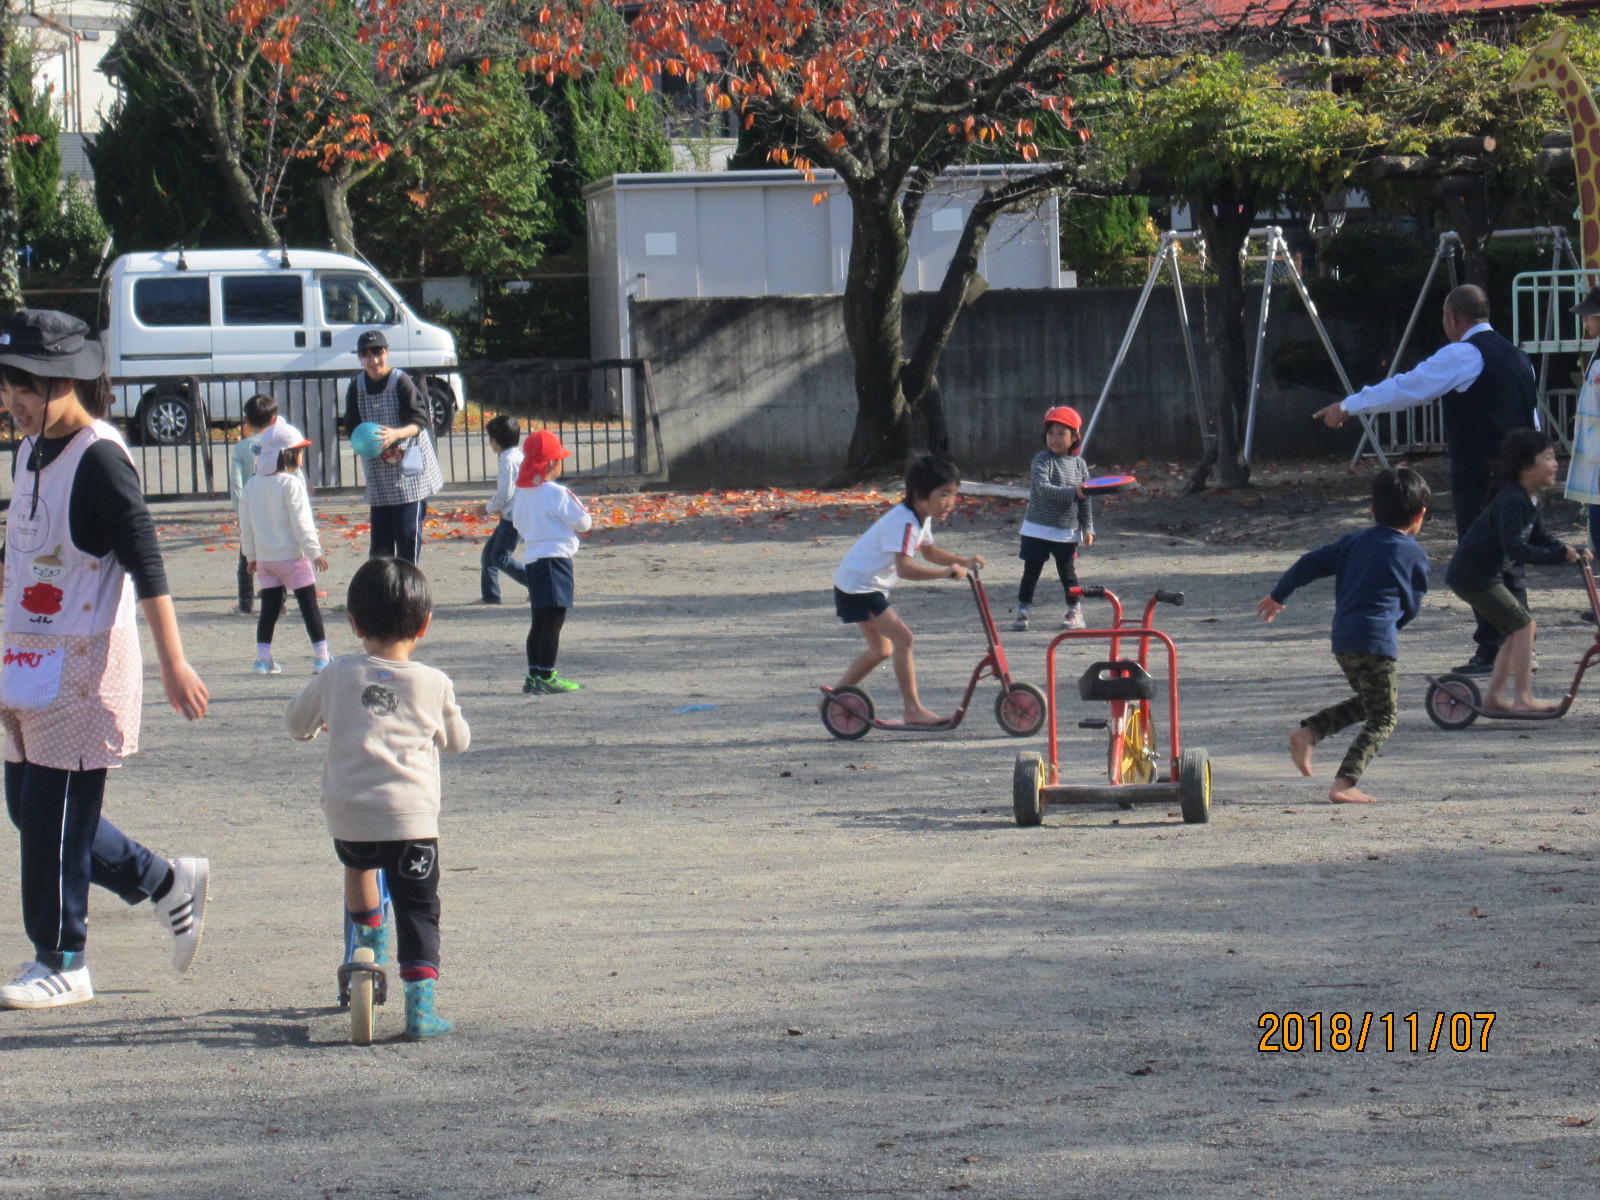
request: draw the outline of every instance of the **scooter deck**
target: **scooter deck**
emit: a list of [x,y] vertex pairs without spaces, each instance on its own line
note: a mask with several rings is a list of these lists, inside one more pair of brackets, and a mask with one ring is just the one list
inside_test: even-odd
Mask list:
[[[1484,719],[1501,719],[1523,721],[1537,721],[1558,719],[1564,716],[1569,709],[1572,697],[1568,696],[1555,709],[1544,711],[1490,709],[1473,704],[1459,697],[1453,697],[1455,703],[1460,704]],[[1440,677],[1424,676],[1428,683],[1436,687],[1445,687],[1449,675]]]

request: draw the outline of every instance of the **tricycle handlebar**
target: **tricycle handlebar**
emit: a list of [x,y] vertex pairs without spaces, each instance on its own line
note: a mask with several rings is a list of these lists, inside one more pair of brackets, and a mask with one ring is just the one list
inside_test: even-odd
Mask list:
[[1186,595],[1181,591],[1171,591],[1159,590],[1154,593],[1154,599],[1159,602],[1170,604],[1174,606],[1183,606]]

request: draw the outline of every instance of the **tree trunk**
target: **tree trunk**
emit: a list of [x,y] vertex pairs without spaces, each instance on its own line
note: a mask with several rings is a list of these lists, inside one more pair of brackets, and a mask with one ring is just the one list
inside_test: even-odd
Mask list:
[[20,238],[17,190],[13,167],[13,124],[10,117],[10,72],[15,31],[14,16],[10,3],[0,0],[0,96],[8,101],[0,107],[0,316],[7,315],[23,307],[17,263]]
[[895,197],[851,193],[852,238],[844,303],[845,334],[854,359],[857,415],[845,466],[844,482],[857,480],[868,474],[886,469],[898,472],[918,439],[903,389],[901,373],[904,355],[901,279],[908,255],[908,240]]
[[330,248],[337,253],[354,256],[357,251],[354,237],[353,222],[349,201],[350,188],[354,182],[346,171],[336,168],[333,172],[323,177],[319,182],[329,236]]
[[1237,488],[1249,485],[1250,467],[1244,456],[1244,438],[1248,414],[1249,372],[1245,327],[1245,291],[1240,255],[1254,219],[1255,197],[1227,187],[1209,203],[1196,203],[1195,211],[1218,282],[1217,325],[1212,337],[1222,378],[1221,394],[1217,401],[1217,440],[1190,478],[1191,491],[1205,488],[1213,465],[1223,486]]

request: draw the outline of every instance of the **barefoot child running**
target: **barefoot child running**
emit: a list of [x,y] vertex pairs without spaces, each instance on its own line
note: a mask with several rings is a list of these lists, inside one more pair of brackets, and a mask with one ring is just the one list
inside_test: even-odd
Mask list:
[[[1462,536],[1446,571],[1446,583],[1484,619],[1506,636],[1496,656],[1484,700],[1486,712],[1548,712],[1556,706],[1535,698],[1532,692],[1532,662],[1536,625],[1529,611],[1508,588],[1503,577],[1514,565],[1571,563],[1592,559],[1592,552],[1567,545],[1545,531],[1538,515],[1539,492],[1554,485],[1558,471],[1554,444],[1546,434],[1529,428],[1509,432],[1502,444],[1497,473],[1498,491]],[[1509,699],[1504,694],[1508,684],[1513,692]]]
[[329,565],[321,547],[306,485],[300,471],[303,449],[312,444],[297,428],[280,418],[263,433],[254,476],[245,486],[239,514],[241,547],[261,591],[261,609],[257,624],[254,673],[265,675],[281,673],[271,651],[275,628],[289,590],[295,595],[313,652],[313,671],[322,671],[332,660],[316,593],[316,571],[326,571]]
[[[859,626],[867,646],[850,664],[834,686],[856,685],[886,659],[893,658],[895,674],[904,703],[904,720],[909,724],[937,724],[943,719],[923,706],[918,695],[913,650],[914,634],[889,604],[889,593],[897,579],[960,579],[984,563],[980,556],[960,557],[934,546],[932,522],[946,519],[955,508],[960,480],[955,466],[932,454],[912,459],[905,476],[906,497],[876,521],[846,554],[833,576],[835,608],[841,621]],[[915,562],[918,549],[931,566]]]
[[1427,588],[1429,565],[1426,554],[1414,539],[1425,518],[1431,490],[1421,476],[1406,467],[1380,472],[1374,480],[1371,509],[1374,525],[1302,556],[1257,605],[1257,615],[1269,623],[1283,611],[1289,596],[1302,585],[1330,575],[1335,577],[1335,613],[1332,625],[1332,648],[1336,661],[1356,694],[1303,720],[1289,737],[1291,759],[1302,775],[1310,776],[1314,744],[1358,720],[1365,722],[1340,765],[1328,796],[1333,803],[1373,803],[1376,799],[1356,787],[1369,762],[1394,730],[1397,719],[1397,633],[1416,616]]
[[1090,476],[1087,466],[1080,456],[1082,418],[1072,407],[1059,406],[1049,409],[1043,417],[1045,447],[1032,460],[1030,492],[1021,531],[1021,543],[1018,556],[1024,564],[1018,595],[1014,631],[1027,631],[1036,586],[1045,563],[1053,557],[1067,599],[1061,629],[1082,629],[1084,624],[1079,601],[1072,592],[1079,584],[1074,564],[1079,544],[1090,548],[1095,541],[1091,503],[1082,486]]
[[448,676],[411,659],[431,620],[431,594],[425,575],[408,561],[385,556],[366,561],[353,576],[346,596],[350,624],[366,653],[342,656],[313,678],[289,706],[285,717],[290,734],[308,741],[326,727],[330,733],[322,780],[322,806],[337,856],[345,868],[345,903],[357,931],[357,944],[379,951],[384,942],[377,870],[384,870],[393,903],[406,1014],[405,1039],[414,1041],[451,1032],[453,1023],[436,1015],[434,989],[440,965],[438,823],[441,800],[439,754],[464,752],[471,738]]

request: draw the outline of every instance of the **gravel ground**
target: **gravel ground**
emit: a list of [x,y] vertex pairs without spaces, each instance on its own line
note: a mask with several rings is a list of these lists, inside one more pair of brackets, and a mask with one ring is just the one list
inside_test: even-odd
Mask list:
[[[149,913],[97,894],[91,943],[97,1001],[57,1011],[0,1013],[0,1195],[158,1197],[390,1196],[735,1197],[1516,1196],[1584,1195],[1600,1189],[1594,981],[1597,723],[1593,688],[1554,724],[1494,723],[1447,735],[1422,714],[1423,677],[1466,656],[1469,622],[1442,586],[1402,643],[1402,725],[1364,781],[1383,803],[1365,810],[1324,803],[1343,740],[1324,745],[1314,780],[1293,774],[1284,738],[1297,719],[1342,694],[1327,644],[1331,588],[1308,588],[1270,628],[1254,621],[1253,604],[1297,553],[1363,523],[1366,481],[1329,463],[1270,466],[1251,491],[1181,496],[1177,468],[1139,463],[1144,491],[1103,503],[1082,575],[1136,602],[1158,587],[1183,588],[1188,603],[1160,615],[1181,653],[1184,745],[1209,748],[1216,776],[1211,824],[1184,826],[1173,806],[1050,808],[1041,828],[1016,827],[1009,799],[1014,756],[1045,741],[1007,738],[994,723],[990,682],[956,732],[832,741],[815,720],[814,696],[856,650],[826,593],[832,566],[885,502],[865,492],[599,499],[602,527],[583,550],[561,666],[584,690],[556,698],[519,695],[523,610],[476,606],[476,525],[445,511],[425,554],[438,614],[418,656],[452,674],[475,736],[469,753],[445,764],[443,1010],[459,1032],[423,1046],[398,1042],[399,1000],[380,1011],[380,1042],[358,1049],[334,1000],[340,877],[315,804],[321,749],[286,737],[281,714],[311,662],[296,617],[280,626],[281,677],[251,677],[252,630],[231,614],[232,536],[203,505],[160,513],[188,649],[214,694],[208,719],[187,727],[150,693],[143,751],[111,778],[107,812],[154,848],[212,857],[215,887],[197,965],[179,980]],[[952,707],[983,644],[970,600],[958,585],[906,584],[895,602],[917,633],[925,700]],[[1535,571],[1543,692],[1557,694],[1592,636],[1575,572]],[[979,498],[940,531],[941,545],[986,554],[995,606],[1009,625],[1019,504]],[[1063,650],[1063,778],[1095,783],[1105,755],[1070,684],[1091,650]],[[360,510],[328,508],[333,608],[358,561]],[[1015,674],[1042,684],[1050,628],[1004,637]],[[1372,1014],[1365,1049],[1345,1048],[1334,1013]],[[1451,524],[1446,512],[1424,534],[1441,574]],[[14,906],[0,918],[18,960],[26,947]],[[1273,1025],[1303,1050],[1261,1052]],[[882,704],[894,698],[887,669],[867,681]],[[336,651],[355,649],[335,610]]]

